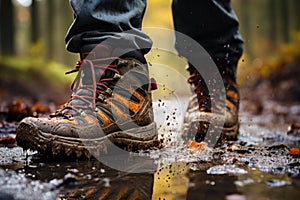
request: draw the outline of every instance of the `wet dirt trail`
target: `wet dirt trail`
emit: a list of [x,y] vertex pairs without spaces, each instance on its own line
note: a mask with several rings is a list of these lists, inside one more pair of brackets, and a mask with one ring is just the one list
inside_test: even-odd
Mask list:
[[[219,148],[206,147],[195,151],[190,150],[186,145],[174,145],[174,140],[178,140],[179,129],[175,121],[161,123],[160,130],[162,135],[172,133],[172,137],[162,150],[154,150],[140,155],[154,160],[156,170],[152,172],[138,173],[133,173],[115,170],[103,164],[96,159],[84,161],[52,160],[46,159],[29,150],[25,151],[14,143],[14,131],[18,122],[1,122],[0,169],[0,199],[126,199],[225,199],[229,200],[258,199],[298,199],[300,195],[300,155],[299,151],[300,143],[300,129],[297,124],[300,120],[300,106],[296,104],[284,105],[274,102],[265,102],[268,107],[261,113],[252,112],[254,106],[251,102],[243,101],[240,114],[241,123],[239,141],[231,142]],[[157,111],[161,110],[161,102],[155,102],[155,106],[160,107]],[[168,131],[164,127],[164,123],[169,124]],[[171,114],[174,108],[168,107]],[[2,112],[2,118],[7,119]],[[171,102],[165,102],[167,106]]]

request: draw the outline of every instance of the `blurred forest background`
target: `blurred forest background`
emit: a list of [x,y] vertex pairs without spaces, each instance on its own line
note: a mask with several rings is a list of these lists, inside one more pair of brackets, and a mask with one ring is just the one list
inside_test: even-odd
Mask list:
[[[63,99],[68,93],[68,88],[74,76],[64,76],[64,72],[70,70],[78,59],[78,55],[69,53],[65,49],[64,37],[72,21],[73,15],[68,0],[0,0],[0,98],[30,96],[52,100]],[[300,57],[300,0],[232,0],[232,4],[240,20],[240,29],[245,41],[245,51],[239,69],[238,79],[241,85],[254,77],[266,77],[275,71],[279,70],[298,62]],[[144,27],[159,27],[172,29],[171,0],[148,0],[148,6],[144,22]],[[182,63],[175,59],[169,59],[169,64],[185,73]],[[169,45],[172,49],[174,40],[170,37]]]

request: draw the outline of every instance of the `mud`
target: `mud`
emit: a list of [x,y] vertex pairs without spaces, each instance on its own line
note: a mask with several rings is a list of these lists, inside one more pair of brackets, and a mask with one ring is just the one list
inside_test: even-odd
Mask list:
[[[291,153],[291,148],[300,148],[299,128],[297,122],[300,122],[300,107],[296,104],[281,104],[274,102],[266,102],[260,115],[248,110],[254,103],[244,101],[241,107],[240,119],[241,123],[239,141],[231,142],[217,148],[206,147],[196,151],[191,151],[186,144],[176,143],[178,132],[178,120],[175,108],[169,107],[170,113],[165,113],[167,120],[159,125],[161,137],[166,137],[166,147],[161,150],[154,150],[139,154],[155,161],[157,169],[152,172],[132,173],[115,170],[103,164],[96,159],[71,161],[65,160],[53,160],[47,159],[30,150],[25,151],[16,145],[14,139],[14,133],[17,122],[6,122],[2,117],[0,133],[2,139],[0,146],[0,199],[119,199],[226,199],[231,200],[236,199],[240,200],[247,199],[298,199],[300,194],[300,158],[298,153]],[[169,106],[169,101],[164,103]],[[140,166],[145,164],[140,162]]]

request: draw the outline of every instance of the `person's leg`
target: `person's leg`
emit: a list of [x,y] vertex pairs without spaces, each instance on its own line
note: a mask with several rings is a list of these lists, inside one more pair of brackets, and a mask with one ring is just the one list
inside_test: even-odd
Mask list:
[[74,12],[74,20],[67,34],[65,39],[68,51],[80,53],[109,38],[109,41],[114,43],[113,46],[117,44],[119,47],[137,49],[142,49],[145,54],[151,47],[152,41],[148,36],[141,31],[142,22],[146,6],[146,0],[97,0],[93,1],[87,0],[70,0],[70,2]]
[[[221,111],[225,116],[225,123],[223,131],[224,135],[229,139],[236,139],[238,128],[238,118],[239,96],[236,81],[236,69],[238,61],[242,55],[243,47],[243,41],[238,29],[239,23],[237,18],[230,5],[230,0],[174,0],[172,5],[175,30],[179,32],[187,35],[199,43],[209,54],[218,68],[224,83],[226,91],[226,97],[225,108]],[[199,111],[203,113],[207,113],[211,112],[211,101],[218,101],[213,96],[218,96],[211,91],[208,91],[203,79],[196,69],[190,65],[189,70],[191,76],[188,81],[194,86],[196,94],[190,103],[185,121],[189,124],[189,115],[195,111],[195,106],[199,106]],[[209,124],[201,120],[196,123],[185,125],[184,135],[191,130],[198,132],[195,140],[202,141]],[[185,46],[190,46],[184,41],[176,40],[176,48],[181,56],[188,56]],[[199,127],[192,127],[196,124]]]
[[[195,40],[205,48],[215,61],[218,67],[223,68],[228,68],[229,65],[236,65],[242,53],[243,47],[243,41],[239,31],[239,23],[237,18],[230,5],[230,0],[203,0],[199,1],[195,0],[173,0],[173,4],[172,7],[173,11],[174,27],[176,31],[186,34]],[[176,45],[177,49],[181,55],[185,56],[185,51],[181,51],[181,46],[186,45],[183,43],[179,43],[182,41],[177,41]]]
[[[49,118],[26,118],[22,120],[17,130],[16,140],[19,146],[32,149],[48,155],[63,155],[79,157],[87,157],[91,156],[90,150],[98,154],[107,151],[107,146],[112,142],[120,147],[130,150],[142,149],[158,145],[156,125],[153,120],[153,115],[151,97],[151,91],[153,84],[149,84],[149,74],[144,55],[151,46],[151,41],[140,29],[145,7],[145,0],[71,0],[76,17],[66,37],[68,50],[80,53],[81,59],[72,72],[78,72],[77,76],[72,85],[72,95],[66,104]],[[130,33],[123,32],[130,31]]]

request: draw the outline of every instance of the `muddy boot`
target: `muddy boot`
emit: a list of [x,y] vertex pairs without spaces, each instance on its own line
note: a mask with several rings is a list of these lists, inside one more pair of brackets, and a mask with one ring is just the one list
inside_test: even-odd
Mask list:
[[151,97],[148,70],[144,56],[138,51],[134,51],[124,54],[122,49],[114,48],[107,46],[99,45],[90,52],[81,55],[81,60],[71,72],[78,72],[77,76],[72,85],[72,93],[71,97],[65,105],[59,110],[48,118],[34,118],[30,117],[22,120],[17,130],[16,140],[18,145],[26,149],[36,150],[44,154],[57,155],[63,155],[81,157],[90,157],[90,150],[107,151],[107,145],[111,145],[115,144],[122,148],[132,151],[149,148],[158,145],[156,125],[153,120],[152,102]]
[[[206,141],[207,142],[214,146],[222,144],[227,140],[237,140],[239,125],[238,119],[239,103],[239,98],[238,87],[236,82],[235,73],[222,71],[221,75],[223,80],[225,91],[220,91],[216,90],[211,92],[208,89],[207,84],[212,84],[216,80],[211,80],[206,84],[200,74],[193,66],[189,66],[188,70],[190,74],[188,81],[191,84],[194,94],[190,99],[184,120],[182,135],[183,139],[187,142],[194,140],[198,142]],[[222,99],[222,94],[225,99]],[[213,102],[215,106],[212,106]]]

